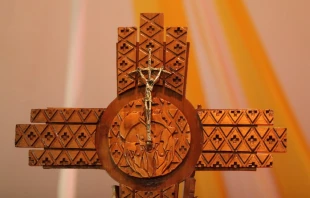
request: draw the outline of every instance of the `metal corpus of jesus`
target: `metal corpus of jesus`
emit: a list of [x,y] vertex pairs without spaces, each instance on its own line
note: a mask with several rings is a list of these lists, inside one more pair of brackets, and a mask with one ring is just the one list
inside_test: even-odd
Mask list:
[[287,140],[286,128],[273,128],[273,110],[243,109],[204,109],[200,106],[196,108],[185,98],[188,63],[189,43],[187,43],[187,27],[172,27],[166,28],[166,38],[164,42],[163,14],[153,13],[140,15],[140,23],[139,42],[137,42],[137,27],[126,27],[118,28],[117,58],[117,96],[107,108],[59,108],[31,109],[31,122],[45,124],[20,124],[16,125],[15,147],[32,148],[44,148],[29,151],[29,165],[50,168],[101,169],[106,171],[120,184],[114,188],[115,197],[178,197],[180,183],[184,182],[183,197],[194,197],[195,185],[195,171],[253,171],[259,168],[265,168],[272,167],[273,163],[272,153],[277,152],[282,153],[286,152]]

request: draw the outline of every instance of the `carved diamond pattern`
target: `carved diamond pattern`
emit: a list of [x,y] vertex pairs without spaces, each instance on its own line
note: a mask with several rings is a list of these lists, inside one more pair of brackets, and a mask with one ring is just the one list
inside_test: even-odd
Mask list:
[[238,129],[233,129],[228,138],[230,144],[233,148],[234,150],[238,150],[237,149],[240,144],[242,140],[242,136],[240,136],[240,135],[236,130]]
[[184,84],[184,78],[183,76],[175,75],[177,74],[173,74],[166,79],[166,83],[169,83],[169,85],[173,85],[171,86],[175,88],[179,87]]
[[52,127],[51,126],[47,126],[49,127],[46,127],[42,134],[41,133],[42,140],[47,148],[48,147],[49,147],[51,143],[52,143],[55,138],[55,134]]
[[[157,50],[162,47],[161,45],[154,40],[150,39],[147,39],[149,40],[145,40],[147,41],[141,44],[140,45],[140,49],[142,49],[147,53],[148,53],[148,49],[151,48],[152,48],[152,55],[155,55]],[[142,64],[145,64],[145,62],[144,60]]]
[[69,126],[64,126],[66,127],[63,127],[58,135],[59,138],[61,142],[64,146],[65,148],[69,142],[72,138],[73,137],[72,134],[71,130]]
[[182,59],[178,58],[177,58],[175,59],[174,59],[170,61],[166,64],[166,69],[170,70],[175,72],[185,67],[185,63]]
[[126,57],[125,57],[119,60],[118,61],[118,67],[121,71],[125,71],[129,68],[133,67],[134,65],[135,64]]
[[126,73],[122,73],[122,74],[118,76],[118,85],[120,89],[124,89],[130,85],[134,82],[132,79],[127,77]]
[[119,52],[124,55],[130,51],[134,48],[132,45],[125,41],[122,41],[117,44],[118,48],[118,52]]
[[258,135],[255,131],[255,129],[251,129],[250,131],[245,138],[246,141],[248,145],[251,149],[253,151],[254,151],[256,147],[257,147],[260,142],[260,139]]
[[146,23],[141,27],[140,28],[141,33],[142,33],[148,36],[148,37],[152,37],[160,31],[163,29],[159,27],[155,24],[150,22],[147,23]]
[[25,133],[24,137],[26,141],[30,146],[34,144],[39,137],[39,136],[36,129],[33,125],[30,125],[27,129]]
[[75,137],[78,143],[79,143],[81,147],[83,147],[90,137],[90,136],[86,128],[84,127],[86,126],[81,126],[75,135]]
[[176,40],[174,41],[169,44],[168,43],[167,49],[168,49],[174,53],[175,55],[179,55],[186,50],[186,45],[185,45],[182,43]]
[[181,27],[174,27],[170,28],[167,28],[166,32],[168,32],[166,33],[172,36],[176,39],[177,39],[181,36],[185,34],[187,34],[187,28]]
[[221,132],[218,128],[215,128],[214,132],[210,139],[216,150],[218,150],[224,141],[224,137]]
[[269,130],[267,135],[265,136],[264,141],[265,144],[269,151],[270,152],[271,152],[277,143],[278,142],[278,138],[274,131],[275,130]]

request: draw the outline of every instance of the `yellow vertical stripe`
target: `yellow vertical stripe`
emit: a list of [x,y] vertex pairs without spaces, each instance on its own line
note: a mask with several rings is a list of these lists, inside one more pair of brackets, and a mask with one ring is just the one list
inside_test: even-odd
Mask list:
[[[165,27],[172,26],[188,26],[188,22],[185,14],[183,5],[180,0],[158,1],[149,1],[137,0],[133,1],[134,5],[136,24],[139,24],[139,14],[148,12],[159,13],[164,13],[165,23]],[[187,78],[187,92],[186,96],[189,101],[196,107],[199,103],[204,107],[206,107],[203,90],[195,56],[194,46],[191,45],[190,53],[189,58],[189,68]],[[225,195],[224,190],[222,186],[223,184],[221,176],[219,172],[204,172],[200,173],[196,173],[196,177],[197,181],[196,186],[196,195],[200,197],[224,197]],[[191,30],[189,30],[189,42],[191,42],[190,34]]]
[[297,122],[273,71],[272,66],[265,52],[253,25],[249,16],[241,0],[233,1],[215,1],[217,9],[224,27],[228,43],[234,59],[235,64],[245,92],[252,108],[270,108],[275,110],[275,125],[280,125],[288,128],[288,152],[285,154],[274,154],[274,168],[272,169],[280,191],[283,197],[310,197],[309,189],[310,185],[310,153],[305,141],[302,136],[302,131]]

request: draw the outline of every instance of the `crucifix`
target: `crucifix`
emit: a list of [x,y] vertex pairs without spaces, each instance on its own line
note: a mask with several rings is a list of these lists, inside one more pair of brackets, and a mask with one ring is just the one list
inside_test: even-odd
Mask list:
[[31,123],[44,123],[42,124],[16,124],[15,146],[27,148],[44,148],[29,151],[29,165],[47,168],[68,168],[101,169],[107,171],[112,178],[119,182],[119,186],[114,187],[115,197],[179,197],[179,183],[184,182],[183,197],[194,197],[195,189],[195,171],[254,171],[258,168],[271,168],[274,162],[271,153],[286,153],[287,141],[286,128],[273,128],[274,115],[272,110],[246,109],[204,109],[199,104],[196,109],[186,98],[186,84],[188,65],[189,44],[187,40],[187,27],[166,27],[166,35],[164,40],[163,14],[155,13],[145,13],[140,15],[140,23],[139,42],[137,42],[137,27],[122,27],[118,29],[117,56],[117,97],[111,102],[107,108],[61,108],[31,109]]
[[[152,95],[151,93],[155,84],[158,80],[161,74],[161,72],[166,72],[164,73],[170,74],[170,72],[163,69],[163,67],[161,68],[153,68],[152,65],[152,61],[151,56],[152,48],[149,48],[148,51],[149,52],[148,57],[148,67],[146,68],[140,69],[139,67],[134,71],[129,74],[130,76],[134,73],[138,72],[141,78],[144,80],[145,84],[145,93],[144,102],[145,106],[146,126],[146,135],[147,133],[146,148],[147,150],[151,150],[152,148],[151,128],[151,115],[152,109],[151,111],[152,101]],[[155,78],[152,77],[153,70],[154,71],[158,71],[158,72]],[[148,74],[148,78],[145,78],[144,73],[143,75],[144,70]]]

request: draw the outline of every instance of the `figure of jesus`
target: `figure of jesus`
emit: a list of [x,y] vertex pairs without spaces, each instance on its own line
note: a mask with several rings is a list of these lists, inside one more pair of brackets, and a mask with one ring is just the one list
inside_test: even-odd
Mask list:
[[[149,47],[148,63],[148,67],[146,68],[142,68],[142,69],[138,67],[135,71],[134,71],[128,74],[131,78],[131,74],[138,72],[139,75],[143,80],[145,84],[145,96],[144,100],[145,106],[146,126],[146,140],[147,150],[151,150],[152,148],[151,127],[151,119],[152,111],[151,113],[152,101],[152,91],[154,86],[159,79],[160,76],[162,72],[165,72],[169,74],[171,73],[167,71],[162,67],[163,68],[155,68],[151,66],[151,61],[152,63],[151,57],[151,53],[152,49],[150,48]],[[151,75],[156,71],[158,72],[156,76],[154,77]],[[147,78],[146,78],[144,73],[142,72],[147,72]]]

